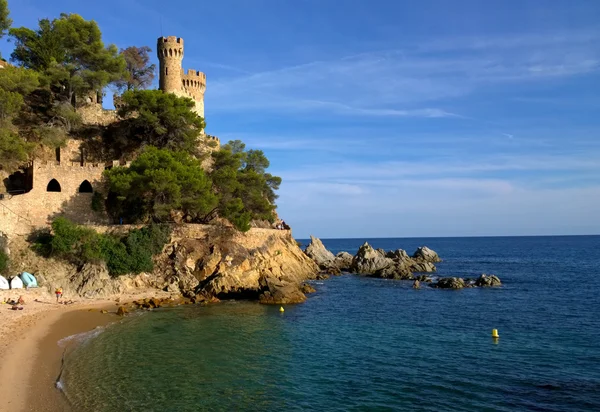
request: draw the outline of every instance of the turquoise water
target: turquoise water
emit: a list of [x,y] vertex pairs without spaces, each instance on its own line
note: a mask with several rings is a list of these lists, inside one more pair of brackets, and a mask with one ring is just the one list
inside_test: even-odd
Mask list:
[[[446,260],[437,266],[440,275],[475,276],[483,272],[498,274],[505,284],[502,288],[452,291],[431,289],[412,290],[410,282],[366,278],[350,275],[318,282],[317,291],[302,305],[288,306],[282,315],[277,308],[246,302],[230,302],[208,307],[192,306],[164,309],[127,318],[77,348],[67,359],[62,383],[66,394],[75,411],[321,410],[326,411],[368,410],[475,411],[579,411],[600,410],[600,237],[465,238],[449,239],[369,239],[375,247],[413,249],[426,243]],[[330,249],[354,252],[363,240],[323,240]],[[492,327],[499,329],[501,338],[495,343],[490,336]]]

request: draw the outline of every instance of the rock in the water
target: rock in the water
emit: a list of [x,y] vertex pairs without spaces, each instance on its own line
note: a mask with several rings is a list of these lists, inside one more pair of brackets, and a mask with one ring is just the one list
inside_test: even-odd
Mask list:
[[335,256],[334,265],[343,271],[349,271],[352,265],[353,257],[350,253],[346,252],[340,252]]
[[334,266],[330,266],[324,271],[326,274],[335,276],[339,276],[342,274],[340,269],[338,267]]
[[386,257],[390,258],[394,260],[405,261],[409,260],[410,258],[405,250],[402,249],[398,249],[394,251],[390,251],[386,253]]
[[466,285],[463,279],[461,278],[452,277],[449,277],[445,278],[440,278],[437,283],[433,286],[438,288],[449,289],[461,289],[465,287]]
[[498,277],[494,275],[490,275],[482,274],[475,282],[475,286],[480,287],[488,287],[501,286],[502,283]]
[[117,311],[117,315],[122,316],[123,316],[127,313],[128,313],[127,309],[123,306],[120,306]]
[[370,276],[388,279],[407,280],[413,279],[413,276],[409,269],[402,263],[396,263],[394,262],[391,266],[378,270]]
[[412,259],[410,261],[409,259],[410,268],[413,272],[417,272],[421,273],[426,272],[435,272],[436,268],[434,264],[430,262],[424,261],[419,261]]
[[306,297],[299,288],[298,284],[281,282],[275,279],[267,279],[268,289],[263,292],[259,297],[259,302],[265,304],[284,304],[301,303],[305,301]]
[[301,291],[305,294],[315,293],[316,291],[316,289],[309,284],[308,283],[304,283],[301,288]]
[[413,281],[413,289],[420,289],[420,283],[418,279],[415,279],[414,283]]
[[421,261],[433,263],[441,262],[441,260],[436,252],[432,250],[425,246],[418,248],[414,253],[412,257],[416,260]]
[[359,249],[356,255],[354,256],[351,267],[351,271],[358,274],[371,275],[379,271],[394,265],[394,261],[391,259],[386,257],[371,247],[366,241]]
[[311,241],[307,247],[305,251],[306,255],[313,259],[321,269],[326,269],[334,265],[335,257],[330,251],[326,249],[321,240],[311,235],[310,237]]

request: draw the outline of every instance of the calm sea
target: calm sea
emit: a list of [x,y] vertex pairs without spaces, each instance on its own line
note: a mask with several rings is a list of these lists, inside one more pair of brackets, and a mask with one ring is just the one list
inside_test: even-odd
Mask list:
[[[302,305],[286,306],[283,314],[274,308],[247,302],[230,302],[208,307],[192,306],[164,309],[128,317],[78,347],[67,359],[62,385],[74,411],[118,411],[283,410],[354,411],[389,410],[424,411],[600,411],[600,236],[572,237],[433,238],[423,239],[367,239],[375,248],[413,250],[423,244],[435,249],[445,261],[437,266],[440,275],[473,277],[485,272],[499,275],[505,286],[495,289],[438,290],[427,288],[412,290],[410,282],[375,279],[349,275],[316,282],[317,291]],[[323,240],[333,252],[344,250],[354,253],[364,239]],[[491,337],[492,328],[498,328],[501,338],[495,342]]]

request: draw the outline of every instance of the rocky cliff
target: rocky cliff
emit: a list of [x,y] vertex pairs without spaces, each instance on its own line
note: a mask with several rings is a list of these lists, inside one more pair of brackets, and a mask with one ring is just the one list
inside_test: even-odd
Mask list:
[[[246,233],[241,233],[230,227],[205,225],[180,225],[175,228],[168,243],[161,254],[155,257],[155,268],[153,272],[112,278],[103,264],[86,264],[79,268],[53,259],[44,259],[34,254],[23,239],[14,239],[10,245],[19,248],[18,259],[14,259],[10,269],[14,272],[27,271],[36,274],[41,286],[52,290],[57,287],[63,287],[66,296],[77,296],[89,298],[115,295],[147,289],[157,289],[183,295],[193,300],[202,300],[213,297],[258,299],[265,303],[294,303],[303,301],[305,297],[301,290],[303,281],[314,278],[318,272],[318,266],[303,253],[289,231],[255,228]],[[118,232],[128,229],[124,227],[96,227],[101,232]]]

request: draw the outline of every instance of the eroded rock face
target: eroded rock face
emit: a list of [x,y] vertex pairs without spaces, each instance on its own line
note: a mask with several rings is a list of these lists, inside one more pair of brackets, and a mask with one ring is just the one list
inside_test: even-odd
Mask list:
[[270,230],[263,230],[254,238],[252,231],[244,235],[231,229],[211,232],[202,239],[187,237],[174,242],[154,272],[163,274],[166,289],[178,287],[185,296],[193,298],[199,295],[224,299],[232,298],[257,299],[264,294],[263,301],[286,303],[301,301],[306,298],[300,290],[300,284],[305,280],[315,278],[319,268],[299,247],[289,232]]
[[436,252],[432,250],[425,246],[418,248],[414,253],[412,257],[416,260],[425,262],[436,263],[441,262],[441,260]]
[[310,237],[311,241],[307,247],[305,251],[306,255],[315,261],[316,264],[322,269],[326,269],[334,265],[335,257],[330,251],[326,249],[321,240],[311,235]]
[[440,278],[436,284],[433,287],[445,289],[461,289],[465,287],[466,285],[465,281],[461,278],[453,277],[447,277],[445,278]]
[[475,286],[480,287],[490,287],[501,286],[502,284],[500,280],[497,276],[493,275],[489,275],[483,274],[475,281]]
[[340,252],[335,256],[334,265],[340,269],[342,271],[349,271],[352,265],[353,257],[350,253],[346,252]]
[[285,282],[272,278],[266,279],[267,288],[261,294],[259,297],[259,302],[265,304],[290,304],[301,303],[305,301],[306,297],[300,289],[299,284]]
[[75,291],[77,295],[87,298],[105,297],[123,292],[123,286],[120,281],[111,277],[105,264],[94,264],[88,263],[83,266],[80,271],[71,276],[70,280],[71,288]]
[[371,275],[383,270],[391,266],[395,263],[392,259],[386,257],[366,242],[359,248],[359,249],[353,259],[351,267],[351,271],[355,273],[367,275]]

